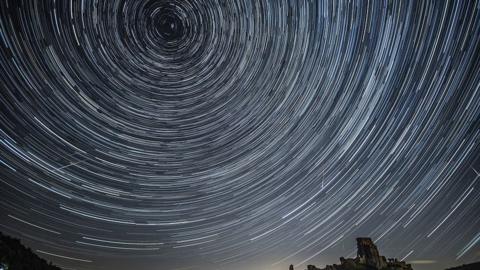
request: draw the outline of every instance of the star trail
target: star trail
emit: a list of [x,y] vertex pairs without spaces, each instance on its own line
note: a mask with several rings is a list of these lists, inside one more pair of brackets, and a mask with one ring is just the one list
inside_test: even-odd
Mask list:
[[480,45],[480,1],[411,1],[137,0],[1,0],[0,9],[0,231],[18,237],[39,255],[66,269],[237,269],[286,270],[290,263],[303,270],[307,264],[326,265],[355,253],[354,237],[371,236],[384,254],[411,261],[415,269],[438,269],[480,259]]

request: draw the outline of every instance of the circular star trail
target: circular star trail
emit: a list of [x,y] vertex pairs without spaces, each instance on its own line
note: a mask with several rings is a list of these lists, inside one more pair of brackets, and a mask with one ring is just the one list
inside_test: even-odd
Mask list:
[[358,236],[371,236],[386,256],[441,263],[479,259],[480,228],[480,3],[473,1],[194,1],[155,0],[37,1],[3,0],[0,4],[0,142],[1,231],[17,236],[43,257],[73,269],[222,269],[285,269],[290,262],[297,266],[332,263],[355,250],[353,239]]

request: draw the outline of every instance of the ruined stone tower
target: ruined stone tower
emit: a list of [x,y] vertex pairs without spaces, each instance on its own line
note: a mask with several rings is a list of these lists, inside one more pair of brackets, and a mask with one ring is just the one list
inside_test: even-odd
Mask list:
[[360,263],[377,268],[377,269],[381,269],[387,266],[387,263],[385,257],[379,255],[378,250],[376,246],[370,238],[357,238],[357,257]]
[[[395,259],[389,259],[388,262],[384,256],[380,256],[378,250],[376,246],[370,238],[357,238],[357,254],[356,258],[348,258],[340,257],[340,265],[335,264],[331,265],[326,265],[325,268],[318,268],[313,265],[308,265],[306,270],[412,270],[411,265],[399,260]],[[289,270],[294,270],[291,264]]]

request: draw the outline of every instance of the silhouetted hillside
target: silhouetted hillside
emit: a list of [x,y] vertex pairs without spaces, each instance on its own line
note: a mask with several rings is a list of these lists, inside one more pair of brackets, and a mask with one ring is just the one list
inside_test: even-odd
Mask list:
[[475,262],[477,263],[473,263],[459,266],[451,268],[445,269],[448,270],[479,270],[480,268],[480,262]]
[[52,265],[45,260],[39,257],[28,248],[22,245],[20,241],[11,237],[4,235],[0,232],[0,270],[61,270],[61,268]]

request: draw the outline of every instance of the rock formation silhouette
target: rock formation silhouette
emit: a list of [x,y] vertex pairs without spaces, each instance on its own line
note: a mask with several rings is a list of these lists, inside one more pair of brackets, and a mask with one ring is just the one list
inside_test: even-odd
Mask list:
[[[335,264],[331,265],[328,265],[324,268],[318,268],[313,265],[308,265],[306,270],[412,270],[411,265],[399,260],[395,259],[389,259],[387,260],[384,256],[380,256],[379,252],[376,246],[370,238],[357,238],[357,258],[348,258],[346,259],[342,257],[340,259],[340,265]],[[293,270],[292,265],[289,270]]]

